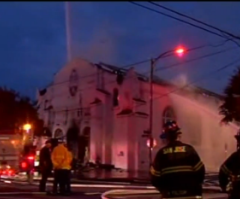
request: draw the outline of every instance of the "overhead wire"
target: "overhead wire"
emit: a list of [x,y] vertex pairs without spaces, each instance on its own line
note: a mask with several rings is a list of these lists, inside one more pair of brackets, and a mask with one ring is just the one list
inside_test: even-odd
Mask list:
[[[223,35],[213,31],[200,26],[187,21],[173,16],[169,14],[167,14],[158,10],[156,10],[152,8],[146,6],[132,1],[129,1],[129,3],[130,3],[137,6],[141,7],[148,10],[159,14],[176,20],[184,23],[196,28],[200,29],[204,31],[212,34],[222,38],[229,39],[229,38]],[[238,44],[237,44],[238,46],[240,45]],[[230,40],[232,41],[231,38]]]
[[177,88],[171,91],[157,97],[152,100],[156,100],[166,96],[173,93],[177,93],[176,92],[193,85],[198,82],[203,80],[207,77],[211,76],[225,69],[230,67],[231,66],[232,66],[237,63],[240,62],[240,58],[237,59],[221,67],[216,70],[210,72],[206,74],[203,74],[202,77],[199,78],[181,87],[177,87]]
[[[202,49],[206,47],[217,47],[225,45],[226,42],[230,41],[230,39],[226,39],[222,41],[217,44],[210,44],[212,43],[197,46],[186,50],[187,52],[191,52],[193,51]],[[133,66],[140,66],[140,65],[151,61],[151,59],[149,58],[147,59],[146,59],[136,62],[123,66],[119,67],[118,70],[124,70],[128,69]],[[69,82],[69,80],[65,80],[65,81],[58,82],[56,83],[52,83],[46,87],[52,87],[56,85],[64,84]],[[80,75],[79,79],[82,79],[90,77],[97,75],[97,73],[92,73],[92,74],[81,76]],[[164,56],[161,58],[166,58],[172,56],[171,53],[169,56],[169,54]]]
[[186,61],[175,64],[169,65],[170,66],[156,67],[157,68],[153,71],[160,71],[169,69],[183,64],[189,63],[202,59],[216,55],[226,52],[228,52],[237,48],[239,47],[233,47],[231,48],[226,49],[211,53],[200,56],[199,57],[187,60]]
[[[146,6],[142,5],[132,1],[130,1],[128,2],[133,4],[149,10],[157,13],[174,19],[182,22],[200,29],[218,36],[225,39],[224,43],[225,42],[229,41],[233,41],[232,39],[225,36],[209,30],[204,28],[181,19],[175,17],[168,14],[164,13],[160,11],[155,10]],[[121,67],[120,68],[120,69],[124,69],[129,67],[139,65],[150,61],[152,59],[147,59],[134,63]],[[200,23],[200,22],[204,24],[205,26],[205,23],[199,20],[195,19],[183,14],[176,11],[173,11],[186,17],[192,18],[191,19],[196,21]],[[237,38],[240,38],[232,34],[225,31],[220,31],[223,33],[233,36]],[[85,76],[79,77],[81,78],[85,78],[90,77],[95,75],[97,74],[90,74]],[[60,83],[55,83],[54,85],[58,84],[61,84],[69,82],[69,80],[65,80],[67,81],[58,82]],[[156,4],[158,6],[160,6],[170,10],[172,11],[174,10],[165,7],[158,4]],[[155,4],[154,2],[150,1],[148,2],[155,5]],[[214,27],[213,26],[206,24],[210,27]],[[52,84],[48,86],[54,86]],[[221,30],[217,28],[216,28],[214,29]],[[236,45],[240,46],[239,44]],[[169,55],[165,56],[168,57]]]
[[201,24],[213,29],[214,29],[235,39],[236,39],[240,40],[240,37],[235,35],[234,34],[227,31],[221,29],[215,26],[209,24],[198,19],[192,17],[188,15],[181,13],[180,12],[167,7],[159,4],[152,1],[147,1],[151,4],[154,5],[163,9],[171,12],[178,15],[186,18]]

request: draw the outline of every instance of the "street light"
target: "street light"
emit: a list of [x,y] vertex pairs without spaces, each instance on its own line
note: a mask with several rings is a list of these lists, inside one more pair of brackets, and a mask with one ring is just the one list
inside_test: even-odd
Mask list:
[[23,125],[23,129],[27,132],[29,132],[30,131],[32,127],[31,124],[27,124],[29,123]]
[[185,49],[181,47],[180,47],[176,49],[175,52],[179,57],[182,57],[185,52]]
[[150,86],[150,94],[149,111],[149,138],[150,142],[149,153],[149,163],[151,167],[152,161],[152,157],[153,141],[152,129],[153,125],[153,81],[154,69],[156,64],[159,59],[163,58],[168,55],[172,55],[175,54],[180,57],[182,57],[186,50],[182,47],[178,47],[178,48],[167,51],[159,55],[158,57],[151,59],[150,72],[149,84]]

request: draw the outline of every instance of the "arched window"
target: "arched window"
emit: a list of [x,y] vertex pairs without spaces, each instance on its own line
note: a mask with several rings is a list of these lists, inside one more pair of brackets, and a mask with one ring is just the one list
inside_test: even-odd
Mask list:
[[176,122],[176,116],[174,111],[172,107],[169,106],[165,108],[163,112],[163,123],[164,125],[167,121],[171,120],[175,120]]
[[119,93],[118,89],[115,88],[113,91],[113,106],[116,107],[119,105],[119,99],[118,101]]

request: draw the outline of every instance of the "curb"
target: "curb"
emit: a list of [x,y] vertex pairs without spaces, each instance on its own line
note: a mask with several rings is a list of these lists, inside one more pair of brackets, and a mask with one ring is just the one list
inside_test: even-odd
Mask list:
[[9,195],[7,196],[12,195],[46,195],[46,193],[44,192],[26,192],[22,191],[24,192],[0,192],[0,196],[4,196]]
[[[134,184],[139,186],[143,185],[142,186],[146,185],[144,186],[149,186],[152,184],[148,183],[139,183],[131,181],[117,181],[101,179],[100,180],[98,179],[81,180],[76,180],[72,179],[71,182],[74,184],[78,184],[82,183],[89,184],[109,184],[113,185],[111,184],[120,185],[130,185]],[[6,181],[23,182],[27,182],[26,180],[20,179],[3,178],[0,178],[1,181]],[[41,180],[39,179],[34,179],[34,182],[38,182]],[[53,180],[52,179],[48,179],[48,182],[53,182]]]

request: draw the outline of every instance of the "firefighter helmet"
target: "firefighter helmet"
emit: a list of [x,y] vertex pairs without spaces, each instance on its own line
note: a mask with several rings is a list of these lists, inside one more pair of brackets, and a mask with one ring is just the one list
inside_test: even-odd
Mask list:
[[165,139],[169,136],[168,135],[172,134],[170,135],[177,134],[181,134],[180,128],[179,127],[176,122],[177,121],[170,120],[166,122],[163,127],[163,131],[161,135],[160,136],[161,139]]

